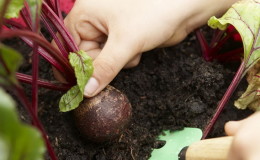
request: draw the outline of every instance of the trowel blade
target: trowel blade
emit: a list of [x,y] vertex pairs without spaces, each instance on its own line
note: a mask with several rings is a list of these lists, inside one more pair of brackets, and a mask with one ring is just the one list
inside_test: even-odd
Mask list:
[[162,148],[158,149],[154,149],[149,160],[178,160],[178,155],[181,150],[185,147],[188,146],[194,142],[198,141],[201,139],[202,135],[202,130],[198,128],[184,128],[183,130],[173,131],[175,132],[166,131],[162,131],[164,132],[160,135],[159,135],[158,139],[166,141],[166,143]]

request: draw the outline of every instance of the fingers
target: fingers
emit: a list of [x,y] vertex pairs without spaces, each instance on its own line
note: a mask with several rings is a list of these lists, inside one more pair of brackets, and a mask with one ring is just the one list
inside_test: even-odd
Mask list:
[[256,112],[256,113],[243,120],[234,122],[236,121],[228,122],[225,126],[225,130],[227,134],[234,137],[230,150],[229,155],[229,160],[236,160],[240,159],[251,160],[255,160],[260,159],[260,154],[259,150],[260,146],[260,136],[259,138],[260,132],[260,126],[258,122],[260,121],[260,112]]
[[[245,128],[247,127],[249,128],[252,124],[253,126],[256,121],[260,120],[260,112],[257,112],[255,113],[249,117],[239,121],[230,121],[225,124],[225,130],[226,134],[230,136],[234,136],[240,129],[241,131],[241,128]],[[245,125],[246,124],[248,125]]]
[[115,77],[119,72],[129,61],[129,60],[134,59],[135,56],[137,52],[136,47],[129,42],[127,42],[124,40],[120,40],[111,36],[110,36],[107,42],[104,47],[100,53],[95,59],[93,62],[94,68],[94,72],[92,76],[88,82],[85,88],[84,94],[86,97],[90,97],[94,96],[107,86]]
[[239,129],[241,125],[241,122],[239,121],[230,121],[226,123],[224,129],[225,127],[225,131],[228,136],[234,136],[237,132]]

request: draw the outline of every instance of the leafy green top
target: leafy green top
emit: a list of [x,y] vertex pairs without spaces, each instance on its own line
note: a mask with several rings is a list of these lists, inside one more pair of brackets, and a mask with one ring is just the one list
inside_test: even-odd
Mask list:
[[[24,0],[11,0],[8,8],[6,13],[5,14],[5,18],[15,18],[19,17],[19,13],[20,11],[24,6]],[[0,8],[2,8],[4,3],[4,1],[2,0],[0,3]]]
[[232,24],[237,30],[241,36],[243,41],[244,49],[244,60],[246,63],[246,69],[248,69],[260,59],[260,25],[260,0],[242,0],[244,1],[240,1],[235,4],[227,11],[225,15],[218,19],[216,17],[212,17],[208,22],[208,25],[212,27],[213,28],[226,29],[226,28],[228,24]]
[[16,51],[15,50],[0,43],[0,60],[1,60],[6,63],[4,67],[3,63],[0,63],[0,84],[5,85],[9,85],[6,83],[11,82],[15,84],[17,84],[18,83],[15,76],[15,72],[16,72],[21,63],[22,58],[20,54]]
[[[245,66],[243,71],[243,75],[244,74],[257,63],[260,59],[260,0],[243,0],[236,3],[220,18],[213,17],[208,21],[208,25],[214,28],[218,28],[222,30],[226,29],[229,23],[234,26],[241,36],[242,38],[244,49],[244,62]],[[260,81],[259,77],[253,81],[249,81],[249,85],[254,85],[249,87],[255,90],[248,89],[246,94],[242,95],[243,102],[247,101],[247,103],[236,103],[235,105],[240,108],[246,108],[252,101],[259,99],[258,95],[260,91],[254,88],[259,88],[259,83],[255,81]],[[253,103],[257,105],[250,108],[259,108],[259,103]],[[245,95],[254,95],[254,98],[247,96]],[[250,93],[256,93],[254,94],[248,94]],[[257,77],[257,75],[254,76]]]
[[92,61],[91,57],[88,56],[86,52],[82,51],[78,51],[77,53],[70,53],[69,57],[70,63],[74,69],[76,78],[77,78],[77,85],[73,87],[64,95],[62,97],[59,104],[60,110],[60,111],[64,112],[72,110],[78,107],[79,103],[83,100],[83,96],[84,88],[87,82],[91,76],[93,72],[93,68]]
[[46,149],[42,137],[41,133],[36,129],[32,127],[22,123],[19,121],[18,116],[15,109],[15,104],[11,97],[9,96],[0,88],[0,95],[1,99],[0,104],[0,148],[1,152],[0,157],[1,160],[18,160],[22,159],[31,160],[43,160],[44,154]]

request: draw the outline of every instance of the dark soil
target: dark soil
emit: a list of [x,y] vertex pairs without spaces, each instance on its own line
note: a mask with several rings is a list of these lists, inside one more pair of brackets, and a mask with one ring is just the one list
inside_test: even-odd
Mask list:
[[[39,115],[42,122],[48,134],[59,160],[144,160],[148,159],[153,148],[160,148],[165,142],[156,140],[156,137],[164,130],[176,130],[185,127],[195,127],[203,129],[212,116],[218,103],[232,79],[238,64],[226,65],[215,62],[205,62],[202,57],[194,35],[190,34],[182,43],[170,48],[156,49],[143,54],[140,64],[134,68],[121,71],[111,84],[112,85],[126,94],[132,104],[133,110],[133,115],[130,124],[120,137],[103,144],[94,144],[84,139],[80,134],[75,126],[72,113],[60,113],[58,107],[58,101],[63,93],[46,89],[41,89],[39,95],[40,102]],[[250,111],[238,110],[233,106],[233,102],[244,89],[243,83],[239,87],[221,115],[209,137],[224,136],[223,126],[226,121],[241,119],[252,113]],[[41,62],[41,77],[48,79],[52,76],[52,71],[48,64]],[[30,72],[30,68],[29,57],[25,57],[26,62],[22,68],[23,72]],[[22,119],[26,119],[25,114],[20,110]],[[23,50],[28,54],[29,50]]]

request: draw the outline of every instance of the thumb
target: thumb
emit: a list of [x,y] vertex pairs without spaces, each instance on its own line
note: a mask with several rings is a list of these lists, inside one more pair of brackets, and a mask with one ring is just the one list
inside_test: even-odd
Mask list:
[[109,39],[100,53],[95,59],[93,62],[94,70],[92,77],[90,78],[85,87],[84,92],[84,96],[88,97],[92,97],[99,93],[102,90],[113,80],[120,71],[128,62],[128,61],[132,59],[136,52],[135,53],[134,47],[130,47],[129,43],[124,43],[121,39],[120,41],[116,40],[113,39],[109,37]]

